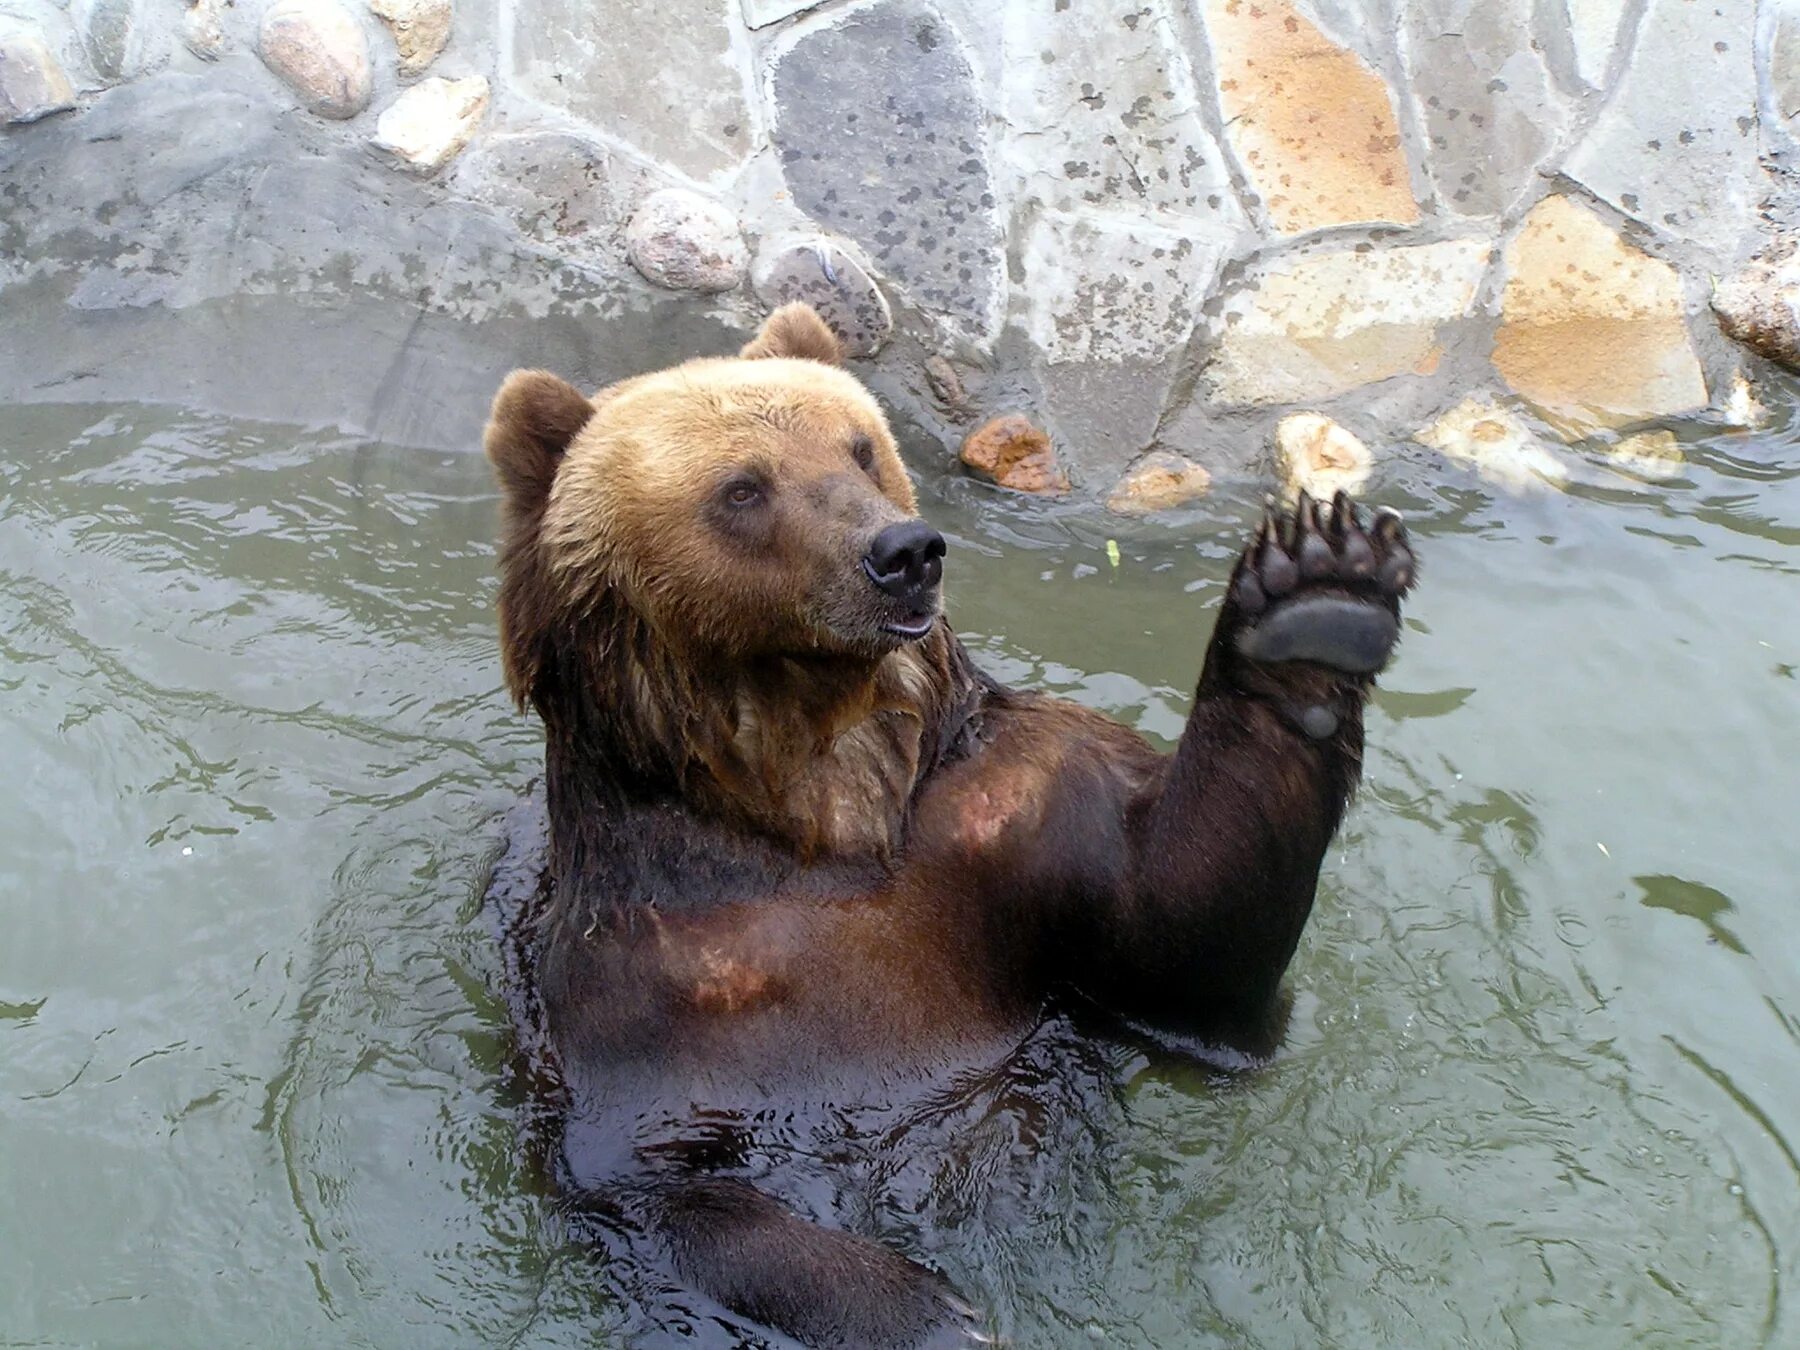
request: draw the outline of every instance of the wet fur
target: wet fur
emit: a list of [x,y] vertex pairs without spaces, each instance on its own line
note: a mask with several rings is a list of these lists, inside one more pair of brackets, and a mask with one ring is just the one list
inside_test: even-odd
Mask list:
[[[855,552],[870,527],[917,511],[881,410],[836,363],[836,341],[810,311],[792,306],[776,314],[737,360],[693,362],[586,398],[541,371],[513,375],[497,397],[486,443],[506,496],[499,618],[507,685],[545,721],[549,836],[545,916],[526,960],[539,1041],[564,1094],[560,1169],[571,1194],[590,1204],[610,1196],[657,1238],[674,1271],[727,1306],[819,1345],[949,1344],[967,1330],[966,1315],[937,1276],[881,1245],[800,1218],[764,1194],[717,1177],[718,1163],[671,1119],[752,1112],[775,1097],[841,1102],[892,1099],[1004,1054],[1060,991],[1179,1045],[1267,1055],[1282,1033],[1280,981],[1310,910],[1320,862],[1360,772],[1371,633],[1390,635],[1413,564],[1394,524],[1365,532],[1346,502],[1269,523],[1239,563],[1177,752],[1162,756],[1121,725],[1063,701],[1002,689],[981,675],[943,621],[923,641],[881,649],[863,636]],[[716,508],[718,476],[748,463],[778,474],[780,511],[747,548]],[[1272,645],[1309,659],[1267,661]]]

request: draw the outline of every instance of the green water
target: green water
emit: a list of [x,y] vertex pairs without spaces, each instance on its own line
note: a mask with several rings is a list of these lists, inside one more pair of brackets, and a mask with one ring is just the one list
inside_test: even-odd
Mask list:
[[[1795,881],[1800,769],[1800,428],[1788,413],[1767,433],[1692,439],[1683,479],[1509,499],[1446,473],[1431,491],[1374,493],[1407,511],[1427,566],[1400,657],[1370,718],[1367,786],[1326,866],[1319,907],[1292,971],[1297,1007],[1286,1050],[1270,1069],[1236,1081],[1124,1047],[1101,1051],[1104,1091],[1047,1134],[1000,1118],[1008,1165],[958,1182],[965,1202],[939,1211],[928,1251],[1016,1346],[1792,1345],[1800,1341],[1800,914]],[[0,1343],[104,1346],[605,1345],[634,1324],[596,1260],[571,1243],[518,1141],[494,945],[479,904],[504,809],[538,764],[535,730],[501,696],[490,614],[494,505],[483,463],[132,406],[0,409]],[[925,509],[951,537],[951,612],[980,658],[1006,680],[1062,690],[1163,738],[1176,734],[1224,571],[1251,507],[1226,495],[1183,522],[1119,529],[1093,513],[1017,505],[964,479],[925,477]]]

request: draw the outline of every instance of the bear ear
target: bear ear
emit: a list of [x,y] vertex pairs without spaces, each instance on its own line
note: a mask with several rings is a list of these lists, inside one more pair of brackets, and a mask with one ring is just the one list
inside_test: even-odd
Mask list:
[[484,448],[499,480],[509,511],[530,516],[542,509],[565,450],[594,413],[594,405],[575,388],[552,373],[523,369],[508,376],[494,400],[484,436]]
[[744,358],[791,358],[808,359],[831,365],[842,365],[843,351],[839,340],[814,309],[803,302],[792,302],[777,309],[766,319],[753,340],[742,348],[739,355]]

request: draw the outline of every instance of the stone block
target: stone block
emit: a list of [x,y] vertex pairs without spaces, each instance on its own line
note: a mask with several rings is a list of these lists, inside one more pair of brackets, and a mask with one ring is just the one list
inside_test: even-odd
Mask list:
[[1134,5],[1004,6],[1002,39],[1005,74],[999,89],[999,110],[1006,125],[1005,150],[1027,193],[1052,210],[1073,211],[1091,207],[1187,216],[1216,233],[1233,234],[1244,221],[1221,149],[1205,125],[1192,66],[1175,33],[1167,0],[1146,0]]
[[1406,8],[1401,30],[1406,71],[1427,142],[1427,167],[1443,202],[1465,217],[1502,215],[1535,186],[1539,168],[1567,130],[1568,113],[1532,40],[1533,0],[1414,0]]
[[1391,93],[1384,80],[1353,51],[1336,44],[1288,0],[1200,0],[1211,44],[1220,104],[1230,142],[1275,232],[1288,236],[1334,225],[1365,222],[1414,223],[1420,218]]
[[537,0],[512,10],[512,66],[520,91],[629,143],[680,172],[699,180],[737,168],[750,152],[754,139],[746,70],[733,29],[735,0],[621,0],[601,6],[586,0]]
[[844,13],[836,23],[806,32],[775,58],[772,78],[776,115],[774,140],[795,205],[824,227],[856,242],[912,303],[972,337],[985,338],[996,326],[1002,283],[1002,240],[985,135],[987,112],[978,94],[961,40],[948,21],[924,0],[881,0]]
[[1565,162],[1563,171],[1598,196],[1660,234],[1692,241],[1708,251],[1715,263],[1734,261],[1754,230],[1755,210],[1769,186],[1760,165],[1757,131],[1758,94],[1752,47],[1755,29],[1755,0],[1649,0],[1626,72],[1587,135]]
[[1494,340],[1493,363],[1510,387],[1545,413],[1578,427],[1605,426],[1699,409],[1709,401],[1704,378],[1687,328],[1681,282],[1674,268],[1628,244],[1590,209],[1560,195],[1536,205],[1506,249],[1501,323]]
[[1438,360],[1440,327],[1467,314],[1492,251],[1486,240],[1453,240],[1431,244],[1381,248],[1343,248],[1279,259],[1261,268],[1229,297],[1210,326],[1211,356],[1202,380],[1213,402],[1232,405],[1260,405],[1317,401],[1396,375],[1429,372]]

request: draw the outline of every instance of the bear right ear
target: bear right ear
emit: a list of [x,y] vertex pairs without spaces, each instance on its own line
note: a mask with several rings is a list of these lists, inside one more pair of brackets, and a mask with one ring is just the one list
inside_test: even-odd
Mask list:
[[538,370],[520,370],[509,375],[494,399],[484,437],[484,449],[494,468],[510,512],[529,517],[542,510],[566,449],[594,413],[594,405],[574,387],[553,374]]
[[740,350],[740,357],[749,359],[768,358],[791,358],[808,359],[831,365],[841,365],[843,361],[842,347],[837,337],[815,310],[803,302],[792,302],[775,310],[764,322],[754,339]]

